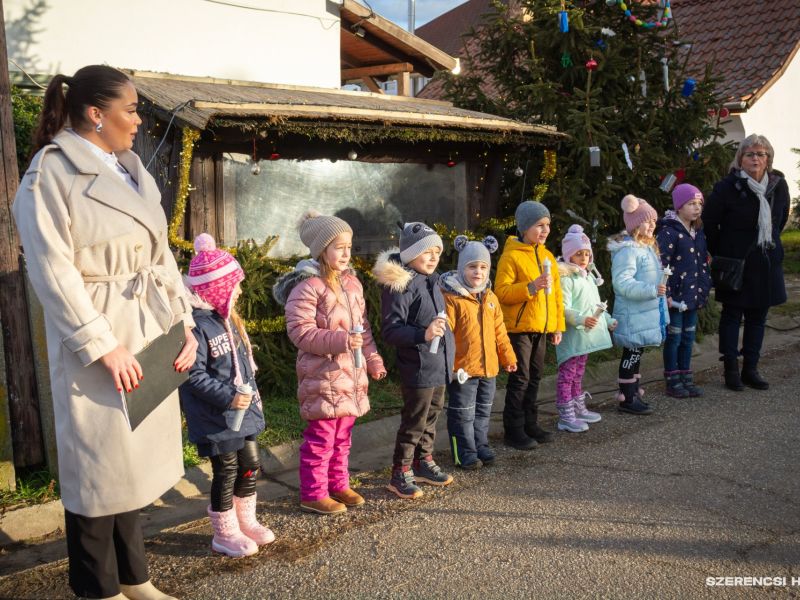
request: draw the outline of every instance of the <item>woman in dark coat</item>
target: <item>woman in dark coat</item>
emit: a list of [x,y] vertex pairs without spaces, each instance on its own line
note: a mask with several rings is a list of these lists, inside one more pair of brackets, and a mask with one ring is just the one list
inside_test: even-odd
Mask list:
[[[719,326],[719,348],[725,367],[725,385],[732,390],[741,391],[745,385],[762,390],[768,389],[768,383],[759,375],[757,368],[769,307],[781,304],[787,301],[782,265],[784,255],[780,235],[788,220],[790,205],[788,186],[782,173],[772,169],[774,149],[764,136],[754,134],[745,138],[740,144],[728,175],[716,184],[706,203],[702,214],[710,255],[745,259],[743,285],[739,291],[715,290],[715,297],[723,306]],[[740,377],[738,366],[738,350],[739,328],[744,318],[742,346],[743,365]]]

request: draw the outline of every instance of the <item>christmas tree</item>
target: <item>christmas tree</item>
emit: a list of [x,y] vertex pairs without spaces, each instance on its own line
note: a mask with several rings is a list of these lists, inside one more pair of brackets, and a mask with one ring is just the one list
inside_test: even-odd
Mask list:
[[[501,214],[510,215],[521,200],[536,198],[545,202],[552,211],[555,232],[564,231],[570,223],[579,222],[596,241],[622,227],[620,200],[628,192],[647,199],[661,211],[672,206],[669,192],[675,183],[686,181],[708,192],[727,170],[734,148],[719,142],[724,133],[718,124],[725,115],[714,95],[715,81],[708,73],[690,75],[684,71],[691,40],[683,40],[668,2],[625,5],[621,0],[566,2],[558,0],[526,0],[510,3],[495,1],[483,27],[467,35],[464,75],[445,75],[444,94],[458,106],[498,114],[523,121],[550,124],[571,137],[557,148],[557,159],[548,161],[540,152],[508,157]],[[550,240],[555,247],[561,237],[556,233]]]

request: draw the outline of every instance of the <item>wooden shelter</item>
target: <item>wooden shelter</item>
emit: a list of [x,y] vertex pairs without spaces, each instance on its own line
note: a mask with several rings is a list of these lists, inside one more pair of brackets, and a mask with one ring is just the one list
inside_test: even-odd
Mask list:
[[[156,73],[129,72],[140,96],[146,134],[138,136],[136,149],[164,189],[163,205],[172,223],[173,244],[207,231],[229,246],[242,239],[257,239],[287,233],[303,210],[312,207],[348,218],[356,231],[355,252],[363,254],[375,252],[390,242],[397,220],[429,220],[463,228],[496,213],[504,157],[520,146],[554,147],[563,135],[550,128],[457,108],[447,102],[360,92],[176,76]],[[287,241],[297,236],[289,234],[276,249],[277,254],[289,255],[303,250]],[[181,166],[190,174],[181,182]],[[185,143],[187,132],[193,132],[190,144]]]

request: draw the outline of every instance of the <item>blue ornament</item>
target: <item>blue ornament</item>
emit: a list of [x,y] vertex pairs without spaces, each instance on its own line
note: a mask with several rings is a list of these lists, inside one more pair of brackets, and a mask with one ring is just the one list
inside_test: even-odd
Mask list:
[[607,46],[607,44],[602,39],[598,39],[595,45],[601,50],[605,50]]
[[690,78],[685,81],[680,94],[684,97],[690,97],[694,93],[696,86],[696,82],[694,79]]
[[567,11],[559,11],[559,28],[560,32],[565,33],[569,31],[569,22],[568,15]]

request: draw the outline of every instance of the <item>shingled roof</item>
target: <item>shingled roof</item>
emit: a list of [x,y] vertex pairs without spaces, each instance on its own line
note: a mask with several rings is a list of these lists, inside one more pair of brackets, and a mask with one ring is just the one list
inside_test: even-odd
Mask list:
[[[800,0],[773,0],[768,4],[746,0],[672,0],[673,16],[681,39],[692,43],[688,66],[689,72],[701,77],[707,64],[713,65],[714,72],[722,79],[718,88],[721,100],[735,110],[744,110],[762,96],[783,73],[800,47]],[[476,56],[479,41],[463,37],[471,28],[480,29],[483,15],[492,11],[489,0],[471,0],[440,16],[417,30],[418,36],[458,57]],[[436,99],[443,98],[443,85],[438,81],[433,81],[419,93],[423,98]],[[495,97],[497,93],[489,79],[484,86],[484,93]]]

